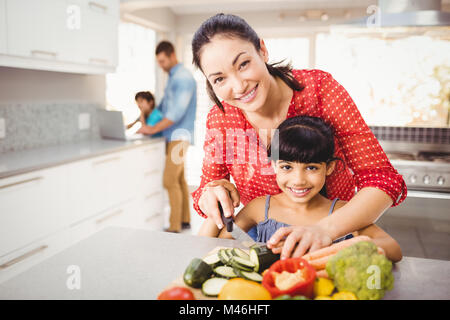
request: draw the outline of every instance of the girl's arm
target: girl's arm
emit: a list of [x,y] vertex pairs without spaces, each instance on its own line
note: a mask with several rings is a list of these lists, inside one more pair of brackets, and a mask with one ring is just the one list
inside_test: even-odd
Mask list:
[[379,227],[373,224],[358,231],[358,235],[364,235],[368,236],[373,239],[375,244],[380,247],[385,251],[387,258],[394,262],[399,262],[402,258],[402,254],[401,249],[399,245],[395,239],[394,239],[387,233]]

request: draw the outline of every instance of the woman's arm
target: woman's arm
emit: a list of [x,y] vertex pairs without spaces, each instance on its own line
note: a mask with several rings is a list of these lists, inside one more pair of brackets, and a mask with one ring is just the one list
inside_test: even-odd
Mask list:
[[399,262],[402,258],[402,254],[401,249],[399,245],[395,239],[394,239],[387,233],[379,227],[373,224],[369,226],[362,229],[358,231],[358,235],[364,235],[368,236],[373,239],[374,243],[379,247],[381,247],[385,252],[387,258],[394,262]]

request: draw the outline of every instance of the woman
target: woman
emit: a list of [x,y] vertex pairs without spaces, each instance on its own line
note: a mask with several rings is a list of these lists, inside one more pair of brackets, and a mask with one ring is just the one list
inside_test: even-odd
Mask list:
[[[331,244],[333,240],[353,231],[361,229],[373,223],[391,206],[397,205],[405,199],[407,190],[402,176],[393,168],[375,137],[361,116],[353,101],[344,88],[327,73],[319,70],[294,70],[288,65],[268,64],[269,55],[264,42],[246,22],[238,16],[219,14],[205,21],[195,34],[192,42],[193,62],[205,75],[209,95],[216,104],[208,114],[203,171],[200,187],[192,193],[195,208],[201,215],[211,217],[220,229],[224,226],[219,213],[217,201],[221,203],[226,217],[234,215],[234,207],[238,207],[241,201],[245,205],[254,198],[268,194],[274,195],[281,192],[276,183],[275,174],[268,160],[266,148],[276,137],[273,130],[287,118],[302,115],[320,117],[335,129],[335,156],[344,159],[345,165],[338,164],[336,170],[326,180],[326,194],[329,199],[339,198],[348,202],[333,214],[310,226],[292,226],[278,229],[268,242],[269,249],[282,246],[282,255],[288,257],[293,251],[295,256],[301,256],[307,251],[313,251]],[[237,186],[229,181],[231,175]]]

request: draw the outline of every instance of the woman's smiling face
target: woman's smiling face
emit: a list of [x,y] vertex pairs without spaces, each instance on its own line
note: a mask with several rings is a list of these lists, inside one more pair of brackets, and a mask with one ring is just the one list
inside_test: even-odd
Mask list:
[[202,48],[200,55],[201,68],[211,85],[216,95],[227,103],[243,110],[252,112],[256,111],[262,107],[267,99],[271,83],[271,77],[265,64],[268,60],[267,50],[262,40],[261,43],[261,48],[258,52],[252,43],[235,37],[231,37],[219,36],[212,37],[211,41]]
[[320,192],[325,183],[326,177],[332,173],[335,165],[335,161],[330,162],[328,165],[324,162],[320,163],[302,163],[277,160],[274,165],[275,169],[277,183],[280,188],[293,202],[300,203],[305,203],[309,201]]

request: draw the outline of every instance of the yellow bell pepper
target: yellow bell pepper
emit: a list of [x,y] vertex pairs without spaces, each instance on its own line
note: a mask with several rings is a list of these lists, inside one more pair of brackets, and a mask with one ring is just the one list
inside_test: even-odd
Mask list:
[[271,300],[271,295],[267,289],[260,284],[256,282],[240,278],[234,278],[229,280],[228,280],[222,288],[218,296],[218,300]]
[[317,296],[313,299],[316,300],[334,300],[329,296]]
[[334,283],[330,279],[322,278],[316,278],[314,285],[314,296],[330,296],[334,289]]
[[333,300],[358,300],[355,294],[351,292],[347,291],[343,291],[335,293],[332,297]]

